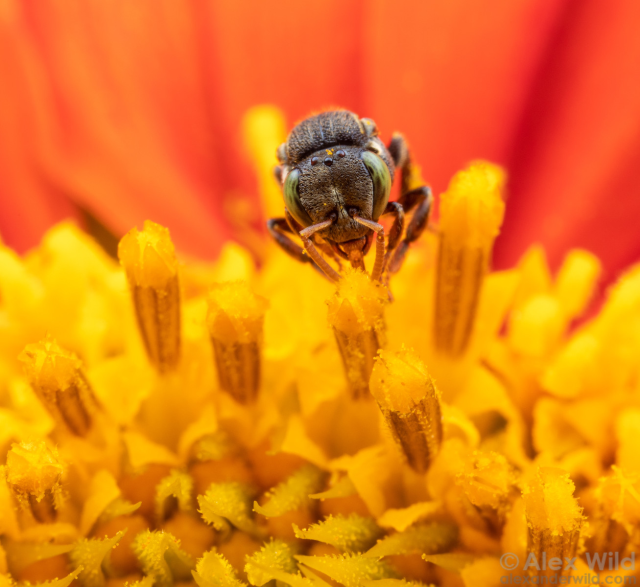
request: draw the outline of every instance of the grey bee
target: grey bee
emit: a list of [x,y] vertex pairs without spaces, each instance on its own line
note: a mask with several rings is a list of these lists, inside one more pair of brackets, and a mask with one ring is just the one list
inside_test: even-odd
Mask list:
[[[371,278],[377,281],[398,271],[405,257],[409,244],[418,238],[427,224],[432,200],[431,191],[427,186],[416,184],[418,174],[412,165],[405,139],[399,134],[394,134],[387,148],[379,138],[376,125],[371,119],[361,118],[346,110],[334,110],[314,115],[297,124],[277,152],[280,165],[275,168],[275,175],[283,190],[286,217],[270,219],[267,224],[270,234],[287,253],[299,261],[312,263],[332,281],[339,281],[340,274],[321,253],[334,260],[340,268],[342,259],[348,260],[353,267],[365,270],[364,257],[371,247],[375,236],[376,252]],[[389,203],[389,195],[397,168],[401,171],[401,189],[398,201]],[[390,228],[386,248],[384,227],[377,221],[385,214],[395,217]],[[412,211],[413,215],[403,238],[405,214]],[[290,238],[292,234],[301,237],[304,249]]]

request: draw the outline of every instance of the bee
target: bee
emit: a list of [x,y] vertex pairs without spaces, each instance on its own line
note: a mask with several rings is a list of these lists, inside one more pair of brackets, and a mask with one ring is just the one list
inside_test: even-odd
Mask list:
[[[408,147],[402,135],[395,133],[387,147],[379,137],[376,124],[369,118],[361,118],[347,110],[333,110],[314,115],[298,123],[277,151],[279,165],[275,167],[275,176],[282,188],[285,206],[283,218],[272,218],[266,223],[270,234],[289,255],[302,262],[311,263],[332,281],[338,281],[341,275],[326,258],[334,260],[341,271],[343,259],[348,261],[352,267],[365,270],[364,257],[376,241],[375,260],[370,275],[373,280],[383,281],[400,269],[410,244],[418,238],[428,223],[432,200],[430,188],[423,185],[416,167],[412,164]],[[397,169],[401,174],[400,198],[392,203],[388,200]],[[385,228],[377,221],[387,214],[393,218],[385,245]],[[404,233],[405,213],[414,212]],[[292,234],[301,237],[303,248],[292,239]]]

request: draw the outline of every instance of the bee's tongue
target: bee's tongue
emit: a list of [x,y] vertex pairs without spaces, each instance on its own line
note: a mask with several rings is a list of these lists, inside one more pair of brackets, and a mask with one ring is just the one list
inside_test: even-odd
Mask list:
[[340,246],[347,256],[353,268],[365,270],[364,260],[364,256],[363,252],[366,245],[366,237],[363,237],[345,242],[340,244]]

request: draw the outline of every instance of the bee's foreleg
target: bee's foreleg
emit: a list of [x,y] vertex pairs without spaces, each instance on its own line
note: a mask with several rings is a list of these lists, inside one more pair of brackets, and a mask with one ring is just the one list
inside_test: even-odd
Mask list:
[[267,221],[267,227],[270,235],[281,248],[290,256],[296,260],[305,263],[309,263],[322,275],[335,282],[335,280],[328,276],[322,267],[319,266],[310,255],[305,253],[305,249],[292,240],[288,235],[294,233],[287,218],[274,218]]
[[376,233],[376,253],[374,265],[371,274],[371,279],[375,281],[380,281],[383,273],[385,258],[385,238],[384,227],[380,224],[371,220],[365,219],[354,215],[353,218],[356,222],[369,228]]
[[291,230],[285,218],[272,218],[267,221],[267,228],[271,236],[282,249],[293,258],[301,262],[311,262],[311,260],[308,256],[304,254],[304,249],[292,240],[286,233],[291,233]]
[[331,281],[337,282],[340,278],[340,274],[327,262],[317,249],[311,238],[314,234],[332,225],[334,220],[327,220],[314,225],[313,225],[301,230],[299,234],[303,242],[305,248],[308,255],[317,265]]

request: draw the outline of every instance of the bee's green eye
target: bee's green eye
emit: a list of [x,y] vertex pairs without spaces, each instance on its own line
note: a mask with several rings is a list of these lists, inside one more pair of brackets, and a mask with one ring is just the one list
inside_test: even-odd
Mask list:
[[309,215],[300,202],[299,187],[299,180],[300,172],[298,169],[294,169],[287,175],[284,186],[284,196],[285,204],[288,210],[300,225],[307,227],[313,224],[313,222]]
[[377,155],[370,151],[363,151],[361,157],[373,181],[373,209],[372,220],[377,221],[384,211],[388,202],[391,188],[391,178],[389,170],[384,161]]

